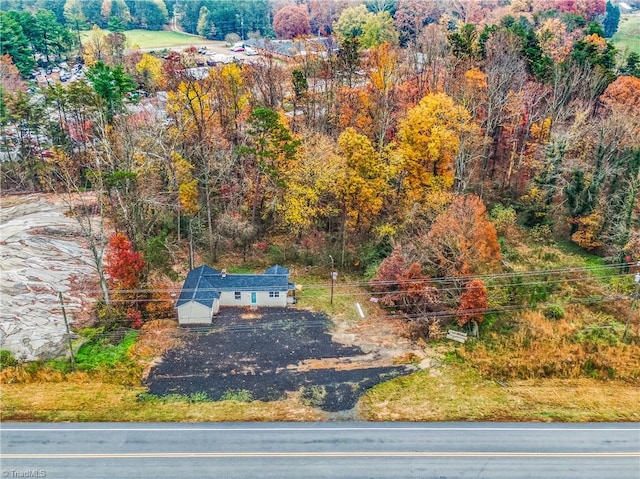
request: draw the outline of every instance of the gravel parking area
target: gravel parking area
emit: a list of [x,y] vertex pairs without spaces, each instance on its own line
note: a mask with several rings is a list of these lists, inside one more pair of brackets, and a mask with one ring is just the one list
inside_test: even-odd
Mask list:
[[181,347],[167,351],[160,363],[152,369],[146,381],[150,394],[158,395],[206,393],[209,399],[214,400],[239,398],[271,401],[284,398],[288,392],[302,391],[303,402],[330,412],[344,411],[353,408],[364,391],[380,382],[414,371],[413,366],[377,366],[357,347],[343,345],[333,342],[328,330],[331,323],[327,315],[302,310],[279,308],[266,308],[251,312],[224,308],[211,327],[191,328]]

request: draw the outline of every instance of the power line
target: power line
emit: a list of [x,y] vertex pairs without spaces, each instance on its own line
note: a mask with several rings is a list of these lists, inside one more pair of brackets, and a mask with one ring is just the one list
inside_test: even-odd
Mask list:
[[[589,273],[601,270],[616,269],[620,270],[635,264],[631,262],[589,267],[570,267],[559,269],[540,270],[468,276],[449,276],[430,278],[421,278],[401,280],[375,281],[362,281],[335,283],[340,287],[368,287],[387,286],[407,284],[423,284],[462,283],[477,279],[487,281],[492,279],[525,277],[543,275],[555,275],[573,273]],[[193,289],[176,288],[144,288],[123,290],[119,289],[109,289],[109,293],[127,294],[168,293],[193,292]],[[317,289],[330,288],[330,283],[300,283],[303,287]],[[622,276],[631,273],[622,272],[606,276],[595,276],[588,278],[595,280],[617,276]],[[511,283],[515,285],[546,283],[553,281],[547,279],[539,282],[519,283]],[[84,293],[101,293],[102,289],[83,289]],[[235,291],[251,291],[255,289],[250,287],[238,287]],[[215,288],[198,288],[199,291],[210,292],[219,290]]]

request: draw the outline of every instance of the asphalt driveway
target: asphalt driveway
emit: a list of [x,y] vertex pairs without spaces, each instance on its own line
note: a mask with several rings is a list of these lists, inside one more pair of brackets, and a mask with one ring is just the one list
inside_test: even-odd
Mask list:
[[383,381],[414,371],[411,366],[367,367],[366,355],[359,348],[335,343],[326,329],[332,324],[325,314],[287,308],[264,308],[254,312],[228,308],[221,310],[211,327],[191,328],[181,347],[170,350],[163,356],[161,363],[152,369],[146,381],[150,394],[162,396],[171,394],[188,395],[204,392],[209,399],[242,398],[269,401],[285,398],[287,392],[301,391],[305,403],[333,412],[351,409],[367,389]]

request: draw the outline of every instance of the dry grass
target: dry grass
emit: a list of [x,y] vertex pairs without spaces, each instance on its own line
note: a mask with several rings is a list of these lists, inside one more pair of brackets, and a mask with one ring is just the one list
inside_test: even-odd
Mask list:
[[640,396],[637,387],[621,381],[602,381],[586,378],[571,380],[530,380],[516,381],[504,386],[482,378],[466,364],[456,364],[443,367],[437,374],[427,371],[396,379],[377,386],[367,393],[360,403],[360,413],[365,420],[388,421],[459,421],[561,421],[576,422],[599,421],[640,421],[640,412],[637,406]]
[[640,343],[636,341],[629,344],[619,343],[622,325],[606,315],[595,314],[580,306],[569,309],[566,317],[561,320],[552,321],[545,318],[537,311],[527,311],[518,318],[516,333],[507,336],[493,333],[478,344],[472,343],[460,349],[460,353],[484,377],[501,379],[578,378],[587,375],[602,379],[623,379],[638,385],[640,381]]
[[143,369],[142,375],[142,379],[147,377],[151,369],[160,359],[164,352],[181,344],[181,336],[185,332],[178,329],[178,322],[169,320],[156,320],[145,323],[141,329],[141,333],[136,343],[129,352],[130,357],[136,361]]
[[248,403],[229,401],[192,403],[186,400],[138,400],[138,395],[144,392],[144,388],[133,388],[110,384],[94,382],[81,383],[71,382],[49,383],[11,384],[2,386],[2,409],[0,421],[45,421],[49,422],[72,421],[140,421],[144,422],[223,421],[316,421],[326,419],[324,414],[309,407],[303,406],[295,394],[284,400],[267,403],[256,401]]

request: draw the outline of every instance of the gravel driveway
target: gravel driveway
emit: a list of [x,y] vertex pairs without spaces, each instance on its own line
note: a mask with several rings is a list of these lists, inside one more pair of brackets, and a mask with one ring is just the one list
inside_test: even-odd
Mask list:
[[368,367],[366,354],[359,348],[341,345],[334,342],[327,330],[331,323],[327,315],[302,310],[279,308],[265,308],[251,314],[244,314],[244,310],[228,308],[221,311],[211,327],[193,328],[180,348],[170,350],[162,357],[162,362],[151,370],[146,382],[151,394],[157,395],[206,393],[211,400],[247,396],[257,400],[270,401],[284,398],[287,392],[302,391],[302,398],[306,403],[331,412],[352,409],[365,390],[381,382],[414,371],[411,366]]

